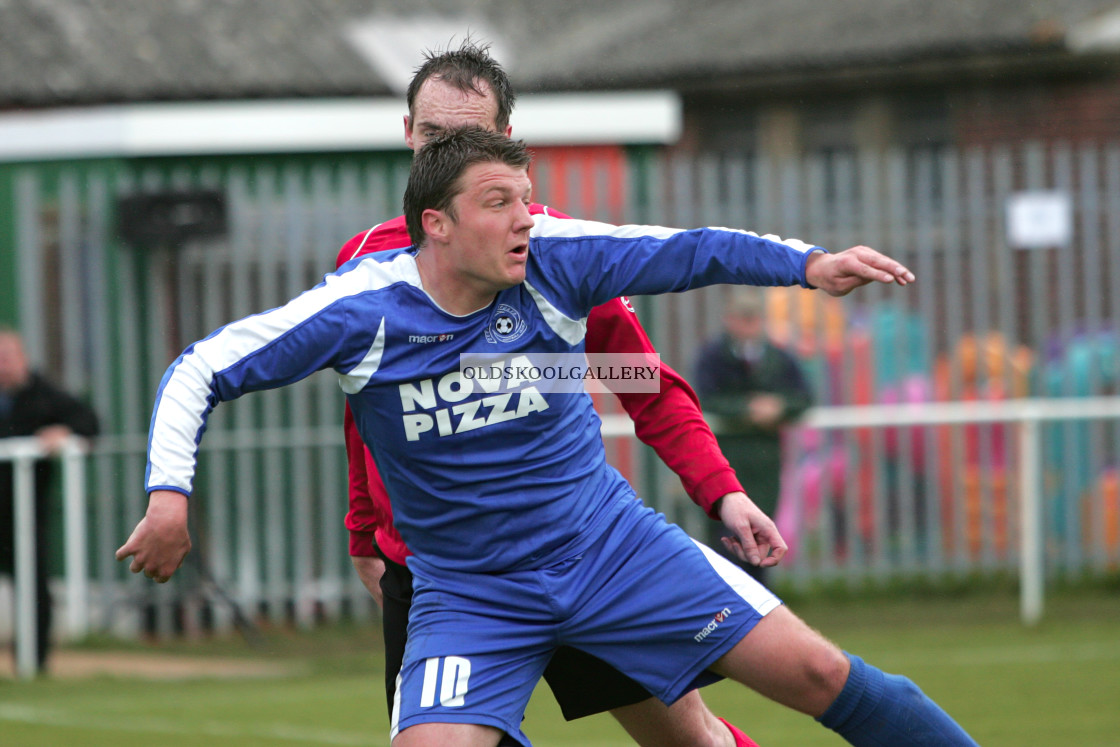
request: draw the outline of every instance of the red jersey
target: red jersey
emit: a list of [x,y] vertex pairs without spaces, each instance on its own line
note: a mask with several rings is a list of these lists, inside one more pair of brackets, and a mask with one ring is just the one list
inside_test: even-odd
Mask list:
[[[714,518],[713,505],[722,495],[744,490],[723,455],[702,414],[696,393],[677,372],[662,362],[660,393],[615,393],[634,423],[637,437],[654,451],[680,478],[689,497]],[[409,552],[393,525],[389,498],[371,455],[362,443],[348,406],[343,420],[349,468],[349,509],[344,522],[350,533],[351,556],[375,556],[375,544],[388,559],[403,565]],[[593,309],[588,317],[585,348],[588,353],[634,352],[656,352],[627,299],[616,299]],[[367,253],[404,247],[410,244],[403,215],[351,238],[339,251],[336,267]],[[530,213],[569,217],[538,204],[531,204]]]

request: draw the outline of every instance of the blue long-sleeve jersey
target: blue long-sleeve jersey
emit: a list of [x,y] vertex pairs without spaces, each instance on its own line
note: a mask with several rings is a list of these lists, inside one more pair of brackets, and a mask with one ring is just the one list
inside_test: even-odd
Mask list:
[[413,251],[366,255],[347,264],[284,306],[231,323],[186,349],[167,371],[161,383],[151,422],[146,488],[190,492],[197,449],[210,409],[246,392],[284,386],[327,367],[337,371],[363,439],[370,448],[391,496],[396,525],[414,555],[433,566],[462,571],[491,572],[537,567],[580,553],[633,489],[605,461],[598,418],[586,393],[559,392],[537,380],[491,381],[460,375],[460,355],[483,355],[511,363],[531,362],[534,356],[582,352],[586,318],[592,308],[618,296],[675,292],[717,283],[764,285],[805,285],[805,260],[815,246],[731,229],[682,230],[645,226],[619,226],[538,216],[531,234],[525,282],[500,292],[490,306],[462,317],[446,313],[423,290]]

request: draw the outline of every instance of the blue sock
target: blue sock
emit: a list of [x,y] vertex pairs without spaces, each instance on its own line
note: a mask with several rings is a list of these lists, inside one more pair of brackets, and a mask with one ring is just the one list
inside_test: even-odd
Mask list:
[[976,742],[942,709],[927,696],[908,678],[885,673],[854,655],[847,654],[851,664],[850,674],[840,695],[817,720],[839,734],[855,747],[902,747],[908,745],[935,747],[978,746]]

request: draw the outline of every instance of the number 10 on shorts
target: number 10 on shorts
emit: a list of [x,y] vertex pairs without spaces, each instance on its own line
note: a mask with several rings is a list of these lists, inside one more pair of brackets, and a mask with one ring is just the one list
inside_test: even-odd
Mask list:
[[464,697],[468,689],[468,681],[471,667],[469,659],[453,656],[427,658],[425,665],[425,671],[420,706],[426,708],[434,706],[438,681],[440,694],[439,704],[444,707],[459,707],[464,705]]

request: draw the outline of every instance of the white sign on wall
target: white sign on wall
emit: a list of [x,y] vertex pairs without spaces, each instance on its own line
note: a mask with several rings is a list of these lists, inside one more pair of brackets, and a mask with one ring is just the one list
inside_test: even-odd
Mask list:
[[1036,190],[1014,193],[1007,200],[1007,240],[1010,247],[1023,249],[1066,248],[1071,244],[1073,235],[1073,216],[1072,203],[1069,193],[1057,190]]

